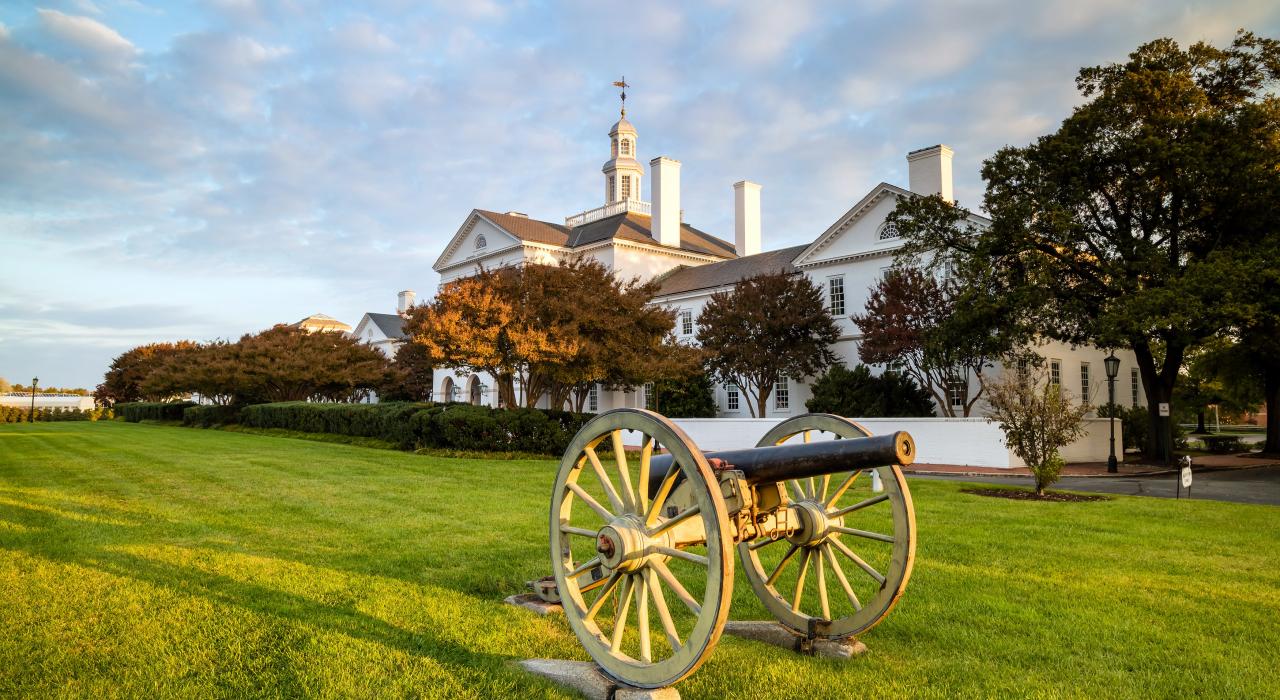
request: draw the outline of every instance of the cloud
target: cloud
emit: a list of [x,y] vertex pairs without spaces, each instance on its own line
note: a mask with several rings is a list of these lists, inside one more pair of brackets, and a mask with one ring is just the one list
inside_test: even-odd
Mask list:
[[135,46],[113,29],[89,17],[70,15],[52,9],[38,9],[37,13],[45,30],[56,39],[75,46],[92,54],[113,59],[133,56],[137,51]]

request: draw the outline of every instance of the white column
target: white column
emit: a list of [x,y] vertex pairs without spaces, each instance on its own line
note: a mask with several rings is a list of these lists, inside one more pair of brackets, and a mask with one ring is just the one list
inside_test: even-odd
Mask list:
[[754,255],[760,253],[762,240],[761,227],[760,195],[761,185],[748,181],[741,181],[734,184],[735,218],[735,240],[736,250],[739,256]]
[[652,237],[662,245],[672,247],[680,247],[680,162],[666,157],[659,157],[651,160],[652,194]]

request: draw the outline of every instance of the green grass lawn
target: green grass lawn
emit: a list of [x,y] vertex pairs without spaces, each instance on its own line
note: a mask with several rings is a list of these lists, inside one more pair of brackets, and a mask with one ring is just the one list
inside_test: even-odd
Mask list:
[[[513,661],[531,657],[586,658],[562,617],[542,618],[500,602],[549,569],[545,527],[554,462],[449,459],[257,435],[119,423],[0,425],[0,696],[298,696],[564,697],[565,692],[514,667]],[[1276,651],[1280,646],[1280,509],[1262,506],[1123,497],[1100,503],[1027,503],[962,494],[958,483],[926,481],[912,483],[920,535],[915,571],[905,597],[886,621],[863,637],[870,654],[849,663],[805,658],[754,642],[725,638],[708,664],[678,687],[684,698],[975,696],[1100,697],[1258,697],[1278,695]],[[732,618],[765,617],[743,577],[739,577]]]

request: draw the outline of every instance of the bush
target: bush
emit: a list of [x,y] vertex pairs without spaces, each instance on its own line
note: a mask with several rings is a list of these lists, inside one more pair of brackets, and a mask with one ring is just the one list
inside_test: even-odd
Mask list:
[[197,405],[186,408],[183,413],[183,425],[206,428],[221,425],[230,425],[239,423],[240,406],[232,405]]
[[699,373],[683,381],[665,380],[654,382],[654,407],[657,412],[669,418],[692,418],[717,417],[718,411],[712,379],[706,373]]
[[[105,408],[81,409],[57,408],[36,408],[35,413],[35,420],[39,422],[74,421],[96,421],[103,417],[112,418],[112,410]],[[28,421],[29,409],[11,406],[0,406],[0,423],[19,423]]]
[[1238,436],[1216,435],[1206,436],[1201,438],[1205,445],[1207,451],[1214,454],[1231,454],[1245,451],[1247,448]]
[[872,376],[866,365],[858,365],[852,369],[839,365],[833,365],[828,372],[816,380],[812,387],[813,397],[805,403],[809,412],[826,413],[849,417],[932,417],[934,413],[934,402],[930,393],[921,387],[909,376],[888,370],[879,376]]
[[184,417],[184,411],[189,407],[196,406],[195,402],[185,401],[177,402],[134,402],[115,405],[115,412],[128,422],[139,422],[143,420],[170,421],[182,421]]
[[380,439],[407,449],[412,447],[419,441],[414,432],[413,415],[431,406],[431,404],[412,402],[393,402],[370,404],[288,402],[246,406],[240,410],[240,425],[257,428],[274,428],[315,433],[327,433]]

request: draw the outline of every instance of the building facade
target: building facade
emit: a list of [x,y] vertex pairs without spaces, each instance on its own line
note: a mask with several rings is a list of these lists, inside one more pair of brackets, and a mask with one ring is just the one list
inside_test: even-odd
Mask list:
[[[952,149],[941,144],[908,153],[908,188],[881,182],[807,244],[763,252],[759,184],[743,180],[733,185],[734,241],[730,243],[684,223],[680,199],[680,161],[662,156],[649,161],[651,202],[642,200],[644,169],[637,157],[638,132],[624,114],[609,131],[610,157],[603,165],[604,205],[568,216],[563,223],[537,220],[517,211],[472,210],[433,265],[443,284],[487,268],[529,264],[554,264],[570,255],[594,258],[623,278],[659,279],[662,287],[653,302],[676,312],[675,334],[683,341],[693,343],[700,313],[713,293],[730,290],[742,279],[768,271],[803,275],[821,288],[841,334],[833,352],[848,366],[858,365],[859,330],[850,317],[863,311],[872,288],[891,270],[902,241],[895,226],[885,220],[901,198],[936,194],[953,202]],[[1048,342],[1036,350],[1045,357],[1051,376],[1074,394],[1098,406],[1106,402],[1105,350]],[[434,373],[435,400],[497,405],[494,378],[439,369]],[[770,417],[805,413],[813,376],[780,380],[769,402]],[[352,333],[390,350],[403,338],[398,315],[366,314]],[[1116,387],[1117,404],[1145,404],[1135,359],[1130,351],[1117,351],[1122,363]],[[592,390],[586,405],[588,412],[647,405],[644,386],[627,391]],[[749,395],[738,387],[722,385],[715,390],[720,416],[750,416]],[[957,384],[944,399],[954,404],[965,394]],[[972,224],[989,226],[989,219],[971,214]],[[976,376],[967,379],[970,395],[978,390]],[[982,401],[973,408],[981,415]],[[402,294],[400,313],[406,308]]]

